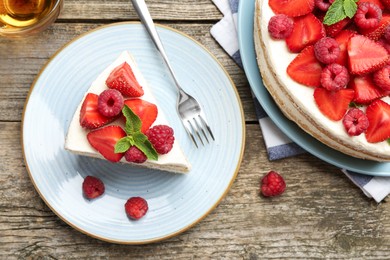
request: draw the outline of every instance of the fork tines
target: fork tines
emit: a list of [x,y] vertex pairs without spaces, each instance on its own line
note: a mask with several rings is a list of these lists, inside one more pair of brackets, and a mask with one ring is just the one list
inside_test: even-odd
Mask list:
[[191,139],[197,148],[199,148],[196,139],[199,139],[204,147],[204,143],[203,139],[207,139],[206,140],[208,144],[209,142],[208,134],[212,139],[213,140],[215,140],[214,136],[208,124],[202,115],[197,115],[191,119],[187,120],[186,124],[184,124],[186,130]]

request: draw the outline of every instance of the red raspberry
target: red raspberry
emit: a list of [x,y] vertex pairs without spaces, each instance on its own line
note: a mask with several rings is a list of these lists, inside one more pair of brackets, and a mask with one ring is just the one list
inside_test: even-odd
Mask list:
[[338,43],[334,38],[328,37],[324,37],[316,42],[314,46],[315,55],[318,60],[319,61],[325,64],[328,64],[336,62],[340,54],[340,48]]
[[369,122],[367,117],[363,111],[357,108],[351,108],[345,115],[343,119],[343,124],[349,136],[357,136],[364,132],[365,132],[369,125]]
[[99,95],[98,100],[98,110],[101,115],[108,117],[113,117],[119,115],[124,105],[124,99],[122,95],[118,90],[113,89],[109,89],[104,91]]
[[294,23],[292,19],[286,15],[282,14],[280,14],[273,16],[269,21],[268,26],[268,30],[271,36],[272,37],[276,39],[284,39],[291,35],[293,29],[293,25]]
[[146,135],[153,146],[159,154],[165,154],[169,152],[172,149],[175,138],[174,137],[174,132],[172,128],[166,125],[157,125],[150,128],[147,130]]
[[87,197],[89,199],[93,199],[98,197],[102,195],[104,193],[105,189],[104,183],[98,178],[93,176],[86,176],[84,180],[82,186],[83,191],[86,198]]
[[128,162],[139,163],[144,163],[147,159],[146,155],[140,150],[135,146],[131,146],[125,153],[125,158]]
[[326,66],[322,71],[320,80],[321,82],[322,87],[330,91],[337,90],[341,90],[339,89],[345,88],[348,83],[350,78],[349,75],[347,68],[343,66],[336,63],[332,63],[332,64]]
[[378,26],[382,18],[382,11],[379,6],[373,3],[367,2],[360,2],[359,1],[357,10],[354,17],[355,24],[360,28],[363,29],[367,29],[374,28]]
[[319,10],[323,11],[327,11],[330,6],[335,0],[315,0],[315,5]]
[[261,181],[261,185],[260,189],[262,194],[267,197],[280,195],[281,194],[285,191],[286,185],[284,180],[283,177],[276,172],[275,171],[271,171],[263,177]]
[[146,200],[140,197],[130,197],[125,204],[125,210],[129,218],[130,217],[132,219],[137,220],[141,218],[145,215],[148,210],[148,204]]
[[390,65],[386,65],[386,66],[375,72],[374,72],[373,76],[373,80],[376,85],[382,89],[388,91],[390,91]]

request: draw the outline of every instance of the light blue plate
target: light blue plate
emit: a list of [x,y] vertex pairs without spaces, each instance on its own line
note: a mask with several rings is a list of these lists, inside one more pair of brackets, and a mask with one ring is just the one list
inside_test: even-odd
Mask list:
[[[205,48],[184,34],[166,27],[159,26],[158,30],[179,80],[185,88],[200,101],[216,138],[210,145],[196,149],[187,136],[176,111],[176,90],[159,55],[142,25],[138,23],[119,23],[99,28],[79,37],[68,44],[54,55],[38,76],[31,89],[25,108],[22,127],[22,141],[26,165],[33,184],[46,204],[63,220],[74,228],[95,238],[116,243],[137,244],[153,242],[168,238],[186,230],[196,224],[214,209],[228,191],[238,172],[243,155],[245,139],[245,125],[242,108],[237,91],[231,79],[221,65]],[[74,155],[64,150],[64,141],[71,118],[83,95],[97,75],[120,55],[123,50],[128,50],[132,53],[175,132],[176,137],[192,165],[192,170],[186,175],[174,174],[160,171],[143,169],[111,163],[107,161]],[[102,197],[90,202],[83,198],[81,184],[86,175],[93,175],[102,179],[106,186],[106,192]],[[124,211],[124,205],[127,199],[133,196],[142,196],[148,201],[150,211],[139,221],[129,220]]]
[[359,173],[380,176],[390,176],[390,163],[382,163],[366,160],[358,159],[344,154],[332,149],[313,138],[284,116],[263,85],[260,73],[257,66],[256,57],[253,40],[253,32],[254,10],[255,0],[240,1],[238,13],[238,32],[240,51],[242,60],[247,77],[251,87],[255,95],[264,109],[277,126],[289,137],[300,146],[315,156],[329,163],[339,167]]

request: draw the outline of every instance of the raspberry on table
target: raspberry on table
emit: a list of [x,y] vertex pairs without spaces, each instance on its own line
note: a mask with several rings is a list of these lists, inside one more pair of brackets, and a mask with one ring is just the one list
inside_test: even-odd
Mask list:
[[315,5],[318,9],[322,11],[326,11],[328,10],[330,6],[335,0],[315,0]]
[[125,204],[125,210],[129,218],[136,220],[140,219],[141,218],[147,213],[148,209],[148,204],[146,200],[141,197],[130,197]]
[[355,24],[360,28],[363,29],[367,29],[374,28],[378,26],[382,18],[382,11],[379,6],[373,3],[369,2],[360,2],[359,1],[357,10],[354,17]]
[[292,19],[286,15],[282,14],[280,14],[273,16],[269,21],[268,26],[268,30],[272,38],[277,39],[284,39],[291,35],[293,28],[294,23]]
[[145,133],[151,143],[155,149],[159,154],[165,154],[172,150],[175,138],[174,137],[174,132],[172,128],[166,125],[157,125],[150,128],[148,129],[146,133]]
[[369,121],[365,113],[361,110],[357,108],[351,108],[345,115],[343,119],[343,124],[349,136],[357,136],[364,132],[365,132],[369,125]]
[[350,78],[348,70],[346,67],[336,63],[334,63],[327,65],[322,71],[320,80],[321,82],[321,86],[330,91],[334,91],[342,89],[346,87],[348,83]]
[[387,65],[382,68],[375,72],[374,72],[373,76],[373,80],[376,85],[382,89],[386,91],[390,91],[390,65]]
[[276,172],[274,171],[270,171],[262,178],[261,183],[260,189],[263,196],[267,197],[276,196],[281,194],[285,191],[286,185],[284,180],[282,176]]
[[109,89],[105,90],[99,95],[98,100],[98,110],[101,115],[108,117],[113,117],[119,115],[124,105],[124,99],[122,95],[118,90],[114,89]]
[[82,185],[82,189],[84,194],[88,199],[92,199],[96,198],[100,196],[104,193],[105,189],[104,183],[98,178],[93,176],[86,176],[84,180]]
[[338,43],[334,38],[328,37],[324,37],[316,42],[314,45],[315,57],[316,55],[317,60],[325,64],[330,64],[336,62],[340,54],[340,48]]
[[125,158],[128,162],[139,163],[144,163],[147,159],[146,155],[140,150],[135,146],[131,146],[125,153]]

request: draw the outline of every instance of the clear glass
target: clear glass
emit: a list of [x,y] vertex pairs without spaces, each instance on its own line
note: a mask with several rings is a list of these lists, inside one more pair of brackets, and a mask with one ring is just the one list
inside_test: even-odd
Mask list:
[[0,36],[15,38],[25,37],[36,34],[44,30],[54,22],[58,17],[63,7],[63,0],[0,0]]

